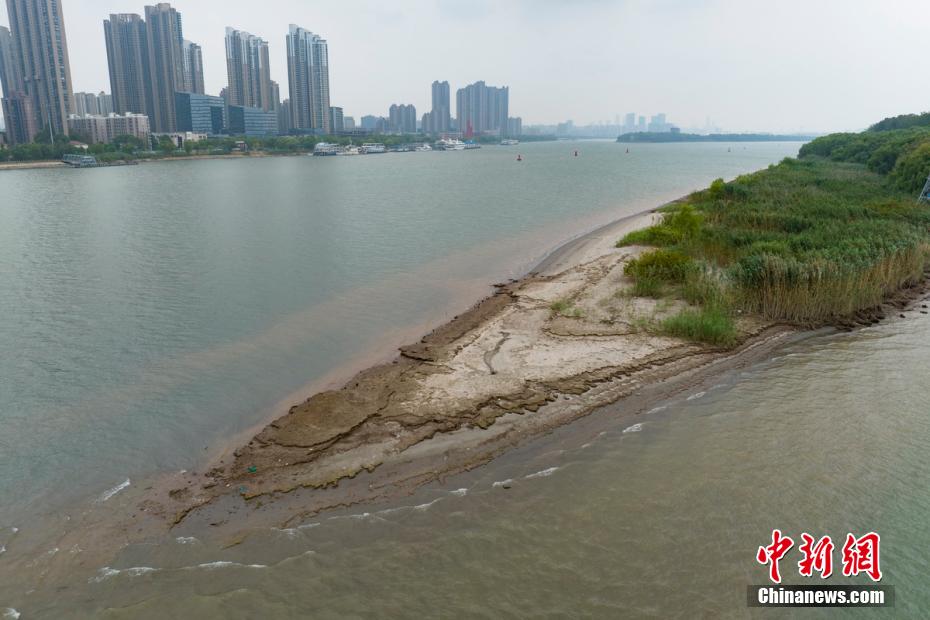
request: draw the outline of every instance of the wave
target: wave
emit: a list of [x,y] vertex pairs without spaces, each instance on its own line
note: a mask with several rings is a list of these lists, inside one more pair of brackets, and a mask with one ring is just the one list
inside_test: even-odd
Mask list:
[[669,405],[662,405],[653,408],[646,412],[647,415],[659,412],[667,409]]
[[189,544],[199,543],[199,540],[195,537],[178,537],[175,539],[178,544],[186,545]]
[[124,574],[133,577],[139,576],[161,570],[157,568],[141,566],[142,567],[134,567],[123,569],[116,569],[109,567],[105,567],[100,569],[97,576],[90,579],[89,583],[99,583],[119,575]]
[[198,569],[213,570],[223,568],[235,567],[259,569],[260,568],[268,568],[268,566],[263,564],[245,564],[229,561],[215,561],[213,562],[204,563],[189,567],[184,567],[180,570],[191,570]]
[[452,495],[457,497],[461,497],[466,495],[469,489],[465,488],[461,488],[449,492],[451,496]]
[[508,479],[500,481],[495,481],[492,485],[492,487],[496,488],[498,487],[502,487],[506,485],[510,485],[513,481],[513,479]]
[[129,487],[131,483],[128,477],[124,482],[104,492],[96,501],[98,503],[102,503],[107,501],[120,492]]
[[561,468],[558,467],[551,467],[525,476],[525,479],[532,479],[544,477],[548,477]]
[[643,423],[638,423],[624,429],[622,432],[624,434],[629,433],[642,432]]
[[3,619],[18,620],[21,614],[16,609],[12,608],[6,608],[3,613]]
[[706,391],[702,391],[694,394],[690,396],[688,396],[686,400],[689,401],[695,400],[701,398],[706,395]]

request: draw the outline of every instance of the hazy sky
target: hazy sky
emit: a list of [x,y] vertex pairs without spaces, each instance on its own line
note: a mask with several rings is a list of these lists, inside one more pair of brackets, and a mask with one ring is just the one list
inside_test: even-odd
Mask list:
[[[926,70],[930,0],[369,0],[178,0],[171,3],[182,13],[185,37],[203,46],[207,93],[217,94],[226,83],[224,29],[227,25],[259,35],[270,42],[273,76],[287,95],[285,35],[291,22],[325,36],[329,43],[332,105],[343,106],[347,115],[386,114],[390,103],[414,103],[419,116],[429,108],[430,82],[447,79],[454,90],[476,80],[511,87],[510,112],[530,123],[613,121],[616,114],[666,112],[670,120],[685,127],[703,125],[708,117],[726,130],[825,131],[862,128],[884,116],[930,109],[930,84]],[[102,22],[110,12],[144,13],[144,0],[63,0],[75,91],[110,91]],[[7,14],[0,10],[0,23],[7,24]]]

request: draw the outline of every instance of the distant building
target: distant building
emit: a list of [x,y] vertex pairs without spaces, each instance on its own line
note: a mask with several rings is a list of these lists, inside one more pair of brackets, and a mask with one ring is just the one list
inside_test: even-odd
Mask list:
[[343,108],[339,107],[330,107],[330,118],[331,132],[334,134],[338,134],[344,130],[344,123]]
[[394,133],[407,134],[416,133],[416,128],[417,122],[415,105],[409,104],[392,104],[389,110],[389,131]]
[[230,105],[228,109],[228,130],[231,135],[253,137],[275,136],[279,134],[277,113],[273,111],[266,111],[261,108]]
[[644,116],[638,116],[637,131],[640,132],[646,132],[647,128],[646,117]]
[[648,127],[648,132],[659,133],[669,132],[671,126],[666,119],[666,114],[660,113],[651,117]]
[[7,142],[11,145],[23,144],[31,142],[41,129],[33,105],[33,98],[27,96],[25,92],[19,91],[7,94],[3,99],[2,104],[5,122]]
[[184,40],[182,45],[183,53],[182,59],[184,66],[185,88],[186,92],[192,92],[198,94],[205,94],[202,50],[199,45],[188,40]]
[[289,99],[285,99],[281,104],[278,111],[278,117],[279,135],[286,135],[290,133],[291,127],[291,116],[290,103]]
[[182,20],[180,14],[168,3],[160,3],[154,6],[145,6],[145,15],[149,75],[151,82],[153,108],[149,112],[152,123],[153,130],[159,133],[177,131],[178,127],[175,105],[175,92],[185,92],[190,78],[185,72]]
[[220,97],[193,93],[177,92],[175,96],[175,103],[174,107],[177,111],[177,124],[179,132],[187,132],[204,133],[210,135],[218,135],[226,133],[227,124],[226,117],[226,102]]
[[9,20],[9,37],[3,34],[5,53],[11,62],[4,61],[4,72],[14,73],[5,80],[13,88],[4,91],[4,110],[9,109],[10,114],[5,114],[9,141],[15,143],[31,141],[42,127],[48,125],[58,134],[68,134],[67,118],[74,112],[72,83],[66,33],[61,1],[6,0]]
[[439,134],[451,131],[451,116],[450,87],[447,81],[440,82],[434,81],[431,87],[431,99],[432,107],[428,117],[422,126],[424,133]]
[[149,72],[146,25],[143,19],[137,14],[111,14],[104,24],[108,64],[111,88],[113,111],[117,113],[148,113],[151,119],[154,105],[151,99],[153,94]]
[[291,125],[293,130],[326,134],[331,133],[329,108],[330,104],[328,47],[326,40],[311,32],[292,24],[286,39],[290,97]]
[[356,122],[353,116],[343,116],[343,131],[351,131],[356,129]]
[[277,110],[273,95],[273,83],[271,79],[269,47],[266,41],[247,32],[227,28],[225,41],[228,81],[228,98],[230,105],[260,108],[265,111]]
[[360,129],[379,134],[387,132],[389,125],[389,120],[383,117],[379,117],[371,115],[361,116],[360,123]]
[[103,92],[98,94],[79,92],[74,94],[76,115],[80,116],[91,115],[100,115],[105,116],[113,113],[112,99],[111,96]]
[[522,120],[521,116],[514,118],[508,118],[507,124],[506,137],[518,137],[523,135]]
[[507,130],[507,120],[509,116],[509,87],[488,87],[482,80],[457,91],[457,120],[459,130],[467,137],[474,135],[489,134],[503,135]]
[[114,113],[112,99],[111,95],[102,91],[96,95],[97,101],[97,106],[100,114],[105,116]]
[[109,143],[118,136],[125,135],[130,135],[145,141],[149,139],[150,129],[149,118],[143,114],[130,113],[123,115],[112,114],[108,115],[72,115],[68,120],[70,132],[84,137],[91,143]]

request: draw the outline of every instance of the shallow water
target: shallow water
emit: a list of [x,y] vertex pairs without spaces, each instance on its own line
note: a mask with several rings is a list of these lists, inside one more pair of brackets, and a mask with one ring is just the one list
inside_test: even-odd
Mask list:
[[[519,275],[565,238],[681,195],[710,181],[763,167],[797,151],[795,144],[637,146],[630,155],[617,143],[537,143],[469,152],[386,155],[382,157],[198,161],[83,171],[35,170],[0,174],[0,341],[6,354],[0,360],[0,543],[14,556],[19,540],[42,538],[28,526],[39,514],[65,520],[68,513],[118,497],[125,485],[160,472],[197,467],[209,449],[264,420],[283,396],[365,358],[365,352],[395,345],[466,307],[494,281]],[[93,566],[61,592],[36,557],[34,588],[0,585],[0,603],[29,617],[253,617],[257,615],[336,617],[638,616],[745,615],[745,584],[763,582],[752,555],[774,527],[844,535],[847,530],[877,529],[884,536],[887,582],[897,586],[899,611],[928,603],[918,585],[925,569],[928,472],[920,449],[927,439],[926,316],[842,336],[820,337],[794,345],[790,354],[730,380],[735,386],[708,386],[644,420],[624,421],[601,436],[551,438],[442,487],[425,489],[406,506],[364,508],[373,514],[330,519],[293,531],[258,531],[228,550],[204,538],[129,547],[108,568]]]

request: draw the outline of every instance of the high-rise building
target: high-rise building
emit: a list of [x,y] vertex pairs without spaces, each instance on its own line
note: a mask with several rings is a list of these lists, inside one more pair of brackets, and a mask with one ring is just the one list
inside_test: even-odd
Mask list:
[[403,134],[412,133],[416,133],[416,122],[417,122],[415,105],[409,104],[393,104],[389,110],[389,131]]
[[112,96],[102,91],[96,96],[98,109],[101,115],[108,115],[114,113],[113,107]]
[[2,87],[2,95],[9,98],[15,92],[22,92],[24,89],[21,72],[15,69],[13,43],[10,31],[7,27],[0,26],[0,87]]
[[488,87],[482,80],[457,91],[457,118],[459,130],[466,136],[485,134],[493,134],[504,135],[507,131],[507,120],[509,116],[509,87]]
[[276,109],[273,101],[269,51],[268,43],[262,39],[247,32],[227,28],[225,41],[228,81],[228,98],[230,105],[260,108],[266,111],[272,111]]
[[33,100],[22,91],[15,91],[3,99],[3,113],[5,121],[6,141],[12,145],[28,143],[39,133],[40,129],[33,104]]
[[[12,105],[10,117],[7,121],[9,142],[30,141],[36,134],[35,128],[50,126],[55,133],[68,134],[67,119],[74,110],[73,93],[66,33],[61,0],[6,0],[10,26],[11,73],[17,74],[8,81],[22,84],[21,94],[11,93],[9,98],[28,99],[28,103],[18,101]],[[20,128],[14,127],[14,123],[20,123]]]
[[145,19],[136,14],[111,14],[109,19],[104,21],[113,106],[113,111],[120,113],[133,112],[148,114],[153,131],[160,133],[176,131],[175,92],[204,93],[203,61],[200,45],[183,39],[182,16],[166,2],[145,7]]
[[113,111],[119,113],[145,113],[151,117],[154,105],[151,100],[152,90],[149,69],[146,24],[139,14],[111,14],[108,20],[104,20],[104,25],[112,98]]
[[354,117],[350,116],[343,116],[343,131],[354,131],[356,128],[356,122]]
[[178,131],[175,106],[175,92],[186,92],[188,79],[185,72],[182,19],[180,14],[167,3],[160,3],[154,6],[145,6],[148,61],[152,92],[152,109],[148,112],[151,119],[154,132],[159,133]]
[[286,99],[282,101],[278,110],[278,117],[279,135],[286,135],[290,133],[291,128],[291,117],[290,100]]
[[287,48],[289,86],[292,129],[299,131],[327,134],[331,133],[329,118],[330,99],[329,84],[328,49],[327,42],[319,36],[295,25],[291,24],[286,40]]
[[449,83],[446,81],[440,82],[435,80],[432,84],[432,107],[428,121],[430,126],[423,125],[423,131],[426,132],[436,134],[448,132],[451,128],[451,114],[450,91]]
[[202,49],[199,45],[188,40],[183,40],[183,56],[185,80],[185,91],[197,94],[205,94],[203,64]]
[[330,116],[331,134],[338,134],[344,130],[344,122],[343,107],[330,107]]
[[92,93],[76,92],[78,93],[74,93],[75,109],[74,115],[75,114],[79,116],[92,115],[99,115],[100,113],[96,95]]
[[122,115],[113,114],[105,115],[72,115],[68,121],[72,134],[80,135],[91,143],[105,143],[112,142],[117,136],[130,135],[147,142],[150,133],[149,128],[149,118],[143,114],[129,114]]

